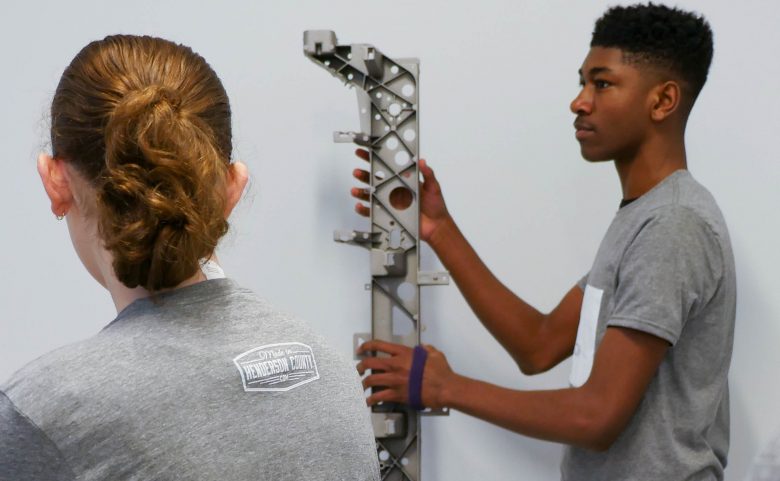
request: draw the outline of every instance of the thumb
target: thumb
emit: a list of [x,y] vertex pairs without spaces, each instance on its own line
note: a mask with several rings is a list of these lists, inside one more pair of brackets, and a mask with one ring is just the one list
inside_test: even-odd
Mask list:
[[425,159],[420,159],[419,165],[419,169],[423,176],[423,180],[424,188],[429,191],[434,190],[438,190],[439,185],[434,172]]

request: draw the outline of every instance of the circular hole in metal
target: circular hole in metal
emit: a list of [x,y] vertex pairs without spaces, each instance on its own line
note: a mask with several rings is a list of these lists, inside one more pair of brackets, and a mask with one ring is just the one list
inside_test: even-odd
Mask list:
[[381,119],[381,115],[379,114],[375,114],[374,118],[376,119],[374,120],[379,120]]
[[393,150],[397,149],[399,145],[399,141],[398,140],[395,136],[391,136],[386,140],[385,145],[389,149]]
[[381,92],[377,92],[375,96],[377,97],[375,98],[382,98],[382,94]]
[[383,450],[379,452],[378,456],[380,460],[381,461],[385,462],[389,460],[390,456],[388,451],[384,450]]
[[355,76],[351,73],[350,72],[347,76],[348,80],[352,80],[354,77]]
[[411,84],[405,84],[402,88],[402,94],[405,96],[409,97],[413,95],[415,91],[415,87]]
[[399,70],[398,66],[394,65],[390,68],[391,73],[396,74],[400,71]]
[[404,130],[403,135],[404,140],[409,141],[413,141],[416,137],[416,133],[413,129],[409,128],[409,129]]
[[382,180],[384,179],[386,175],[385,172],[380,170],[380,171],[375,172],[375,174],[374,174],[377,179]]
[[402,111],[401,106],[397,103],[392,103],[388,108],[388,112],[393,116],[398,116],[401,112]]
[[397,291],[398,296],[403,300],[408,302],[413,300],[415,295],[415,289],[414,285],[408,282],[403,282],[398,286]]
[[409,463],[409,459],[407,457],[403,457],[401,460],[401,464],[404,466],[407,466]]
[[389,195],[389,200],[392,207],[398,210],[405,210],[412,204],[413,200],[413,194],[411,190],[404,186],[398,186],[391,191]]
[[410,158],[409,153],[404,150],[400,150],[395,154],[394,159],[396,164],[400,166],[404,166],[408,164],[410,160]]

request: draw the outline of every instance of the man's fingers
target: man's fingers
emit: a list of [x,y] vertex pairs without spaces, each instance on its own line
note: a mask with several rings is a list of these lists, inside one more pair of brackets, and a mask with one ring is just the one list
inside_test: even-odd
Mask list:
[[411,349],[409,347],[380,340],[371,340],[361,345],[358,349],[358,353],[373,352],[382,352],[395,356]]
[[370,208],[360,203],[356,203],[355,206],[355,211],[360,215],[365,217],[369,217],[370,215]]
[[355,187],[353,187],[350,192],[352,196],[358,199],[366,201],[370,201],[370,193],[369,189],[363,189]]
[[369,152],[363,149],[356,149],[355,152],[356,156],[368,162],[370,158],[369,153]]
[[428,166],[426,159],[420,159],[419,164],[419,169],[422,174],[423,174],[424,178],[434,178],[434,174],[433,169]]
[[420,159],[419,165],[419,169],[423,177],[423,188],[428,192],[438,192],[440,189],[437,179],[435,177],[434,171],[428,165],[426,159]]
[[354,169],[353,172],[353,177],[364,183],[368,184],[370,180],[370,175],[368,171],[360,169]]
[[401,403],[406,402],[406,397],[404,392],[397,391],[392,389],[387,389],[380,391],[376,392],[369,396],[366,401],[367,405],[371,406],[380,402],[397,402]]
[[406,377],[393,373],[380,373],[378,374],[373,374],[364,378],[362,382],[363,388],[365,390],[372,387],[388,387],[390,388],[404,385],[406,381]]
[[357,365],[358,372],[363,375],[366,370],[370,369],[376,371],[380,370],[383,371],[389,371],[396,368],[397,364],[394,359],[385,357],[381,358],[373,357],[369,357],[360,361]]

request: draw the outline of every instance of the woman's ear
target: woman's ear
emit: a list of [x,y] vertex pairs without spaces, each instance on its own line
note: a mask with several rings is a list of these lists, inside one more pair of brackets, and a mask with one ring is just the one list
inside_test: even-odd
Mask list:
[[226,207],[225,218],[229,217],[232,211],[238,203],[247,184],[249,177],[247,166],[243,162],[237,161],[229,165],[227,181]]
[[45,153],[41,153],[38,158],[37,167],[42,182],[45,190],[51,202],[51,209],[55,216],[63,216],[68,213],[73,204],[74,200],[65,163],[62,159],[57,159]]

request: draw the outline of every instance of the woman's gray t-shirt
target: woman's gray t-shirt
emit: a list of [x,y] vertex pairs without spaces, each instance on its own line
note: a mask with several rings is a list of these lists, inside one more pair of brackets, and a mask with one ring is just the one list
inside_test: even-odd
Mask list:
[[20,370],[2,387],[8,397],[0,396],[0,416],[13,420],[0,427],[0,477],[18,480],[43,459],[58,468],[33,479],[124,480],[237,480],[262,479],[285,480],[379,480],[375,443],[358,375],[348,360],[335,352],[302,321],[278,311],[229,279],[213,279],[162,294],[157,303],[150,299],[138,300],[122,311],[115,320],[91,339],[54,351]]

